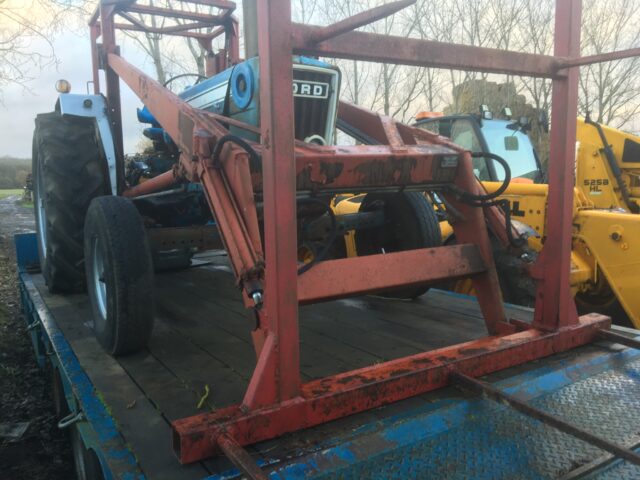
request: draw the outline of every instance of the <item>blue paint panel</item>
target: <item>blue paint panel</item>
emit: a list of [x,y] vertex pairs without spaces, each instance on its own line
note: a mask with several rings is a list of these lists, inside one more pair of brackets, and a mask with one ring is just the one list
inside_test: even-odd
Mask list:
[[[528,479],[555,478],[578,465],[601,455],[602,451],[499,404],[476,397],[466,398],[462,395],[430,403],[366,425],[316,445],[313,452],[299,452],[272,469],[270,479],[393,479],[417,478]],[[604,349],[583,350],[555,362],[528,372],[495,383],[504,391],[602,436],[621,443],[640,429],[640,352],[630,349],[619,351]],[[625,468],[623,478],[640,478],[640,469],[619,461],[609,468],[618,472]],[[237,478],[238,471],[227,471],[223,475],[210,477],[211,480]],[[617,478],[602,471],[603,478]]]
[[91,433],[92,445],[99,455],[102,464],[108,467],[106,474],[107,478],[117,478],[125,480],[141,480],[145,479],[132,453],[126,446],[116,426],[115,422],[98,396],[92,384],[67,341],[50,314],[42,298],[27,273],[20,273],[20,285],[24,309],[30,316],[30,323],[37,320],[40,324],[37,329],[44,339],[61,372],[70,382],[74,396],[85,416],[87,423],[80,426],[80,430],[83,434],[83,438],[87,438],[85,433],[89,427]]
[[18,268],[20,272],[39,268],[39,259],[37,243],[37,238],[35,233],[14,234],[14,239]]

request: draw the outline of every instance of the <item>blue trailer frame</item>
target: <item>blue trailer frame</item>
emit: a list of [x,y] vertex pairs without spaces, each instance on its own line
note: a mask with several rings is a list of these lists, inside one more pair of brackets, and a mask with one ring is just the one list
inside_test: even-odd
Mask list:
[[99,396],[62,332],[61,332],[30,277],[30,272],[39,268],[39,264],[36,235],[32,233],[15,235],[16,256],[18,265],[20,294],[24,316],[35,353],[37,362],[41,369],[51,368],[59,373],[68,407],[71,414],[69,418],[77,417],[75,422],[86,448],[96,455],[100,463],[106,480],[119,478],[127,480],[141,479],[145,478],[138,466],[134,456],[119,433],[117,426],[108,409]]
[[[283,458],[267,456],[258,462],[275,479],[330,478],[557,478],[640,478],[640,468],[603,452],[595,447],[521,414],[507,407],[473,395],[451,396],[434,394],[430,400],[380,411],[380,418],[330,435]],[[604,437],[637,451],[640,444],[640,351],[604,342],[543,360],[513,372],[502,372],[490,376],[492,385],[543,410],[553,412]],[[33,281],[33,273],[39,267],[35,234],[20,234],[15,237],[21,297],[26,322],[39,366],[57,370],[61,378],[67,404],[86,448],[97,456],[106,479],[146,479],[136,456],[134,446],[129,445],[110,409],[92,382]],[[239,478],[239,471],[231,469],[203,477],[210,480]],[[451,294],[452,302],[466,297]],[[632,336],[640,333],[627,329],[625,334]]]

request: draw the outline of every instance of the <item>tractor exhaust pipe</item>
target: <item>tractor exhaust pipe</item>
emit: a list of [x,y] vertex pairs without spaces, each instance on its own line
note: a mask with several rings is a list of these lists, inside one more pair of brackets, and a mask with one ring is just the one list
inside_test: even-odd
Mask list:
[[243,0],[243,29],[245,52],[244,58],[247,59],[254,57],[258,55],[258,36],[257,13],[257,0]]

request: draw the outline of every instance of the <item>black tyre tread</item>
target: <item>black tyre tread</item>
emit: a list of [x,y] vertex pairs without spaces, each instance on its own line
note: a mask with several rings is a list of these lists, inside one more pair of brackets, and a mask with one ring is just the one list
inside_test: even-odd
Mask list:
[[[440,226],[431,202],[421,192],[404,192],[396,194],[395,200],[400,205],[399,210],[404,216],[403,222],[406,226],[412,220],[412,226],[417,228],[410,237],[402,240],[402,250],[437,247],[442,243]],[[395,298],[413,299],[429,291],[429,286],[418,285],[394,290],[381,294],[386,297]],[[378,195],[374,194],[368,199],[369,195],[363,200],[363,206],[365,210],[369,204],[377,199],[384,199],[388,194]],[[371,254],[378,252],[366,251],[363,254]],[[358,245],[358,254],[360,254],[360,245]]]
[[588,294],[584,294],[578,293],[575,297],[576,305],[579,315],[585,315],[591,313],[597,313],[608,316],[612,319],[612,323],[618,325],[631,328],[636,328],[631,319],[627,314],[622,305],[612,292],[611,298],[604,302],[602,298],[591,299]]
[[[422,241],[422,245],[417,248],[427,248],[440,246],[442,242],[440,225],[432,205],[421,192],[408,192],[404,194],[408,205],[412,210],[417,220],[416,225],[420,232],[419,237]],[[429,290],[430,286],[417,286],[415,287],[409,287],[392,292],[388,295],[395,298],[401,298],[414,299],[424,294]]]
[[68,115],[53,112],[37,115],[34,137],[34,163],[40,162],[40,172],[44,179],[44,196],[47,216],[47,258],[42,271],[50,291],[57,292],[79,293],[85,290],[83,239],[84,218],[91,199],[108,193],[108,182],[102,149],[98,139],[95,120],[91,118]]
[[423,240],[422,248],[427,248],[440,246],[442,242],[440,225],[432,205],[425,197],[422,193],[416,192],[409,192],[404,194],[407,201],[413,210],[418,220],[417,224],[421,232],[420,236]]
[[[106,258],[112,269],[104,274],[111,275],[114,287],[113,291],[107,291],[108,307],[107,332],[98,338],[105,349],[113,355],[121,355],[136,352],[146,347],[152,331],[154,319],[153,264],[146,234],[141,217],[132,202],[126,198],[114,196],[104,196],[93,200],[87,213],[85,237],[85,253],[89,254],[93,235],[99,235],[100,242],[106,247]],[[90,264],[87,269],[87,277],[92,273]]]

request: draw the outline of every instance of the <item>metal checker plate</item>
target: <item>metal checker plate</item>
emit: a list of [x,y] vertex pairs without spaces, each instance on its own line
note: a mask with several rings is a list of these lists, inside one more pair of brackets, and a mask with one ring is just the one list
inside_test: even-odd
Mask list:
[[[288,479],[306,478],[329,479],[537,479],[556,478],[579,466],[603,455],[603,451],[506,407],[490,401],[469,396],[462,400],[446,399],[427,405],[422,409],[383,420],[375,426],[368,425],[326,444],[327,448],[305,455],[274,468],[269,478]],[[542,368],[497,382],[497,386],[537,407],[555,414],[573,423],[618,443],[626,442],[640,434],[640,352],[628,350],[578,357],[561,363],[561,368]],[[588,478],[640,478],[640,469],[620,460]]]

